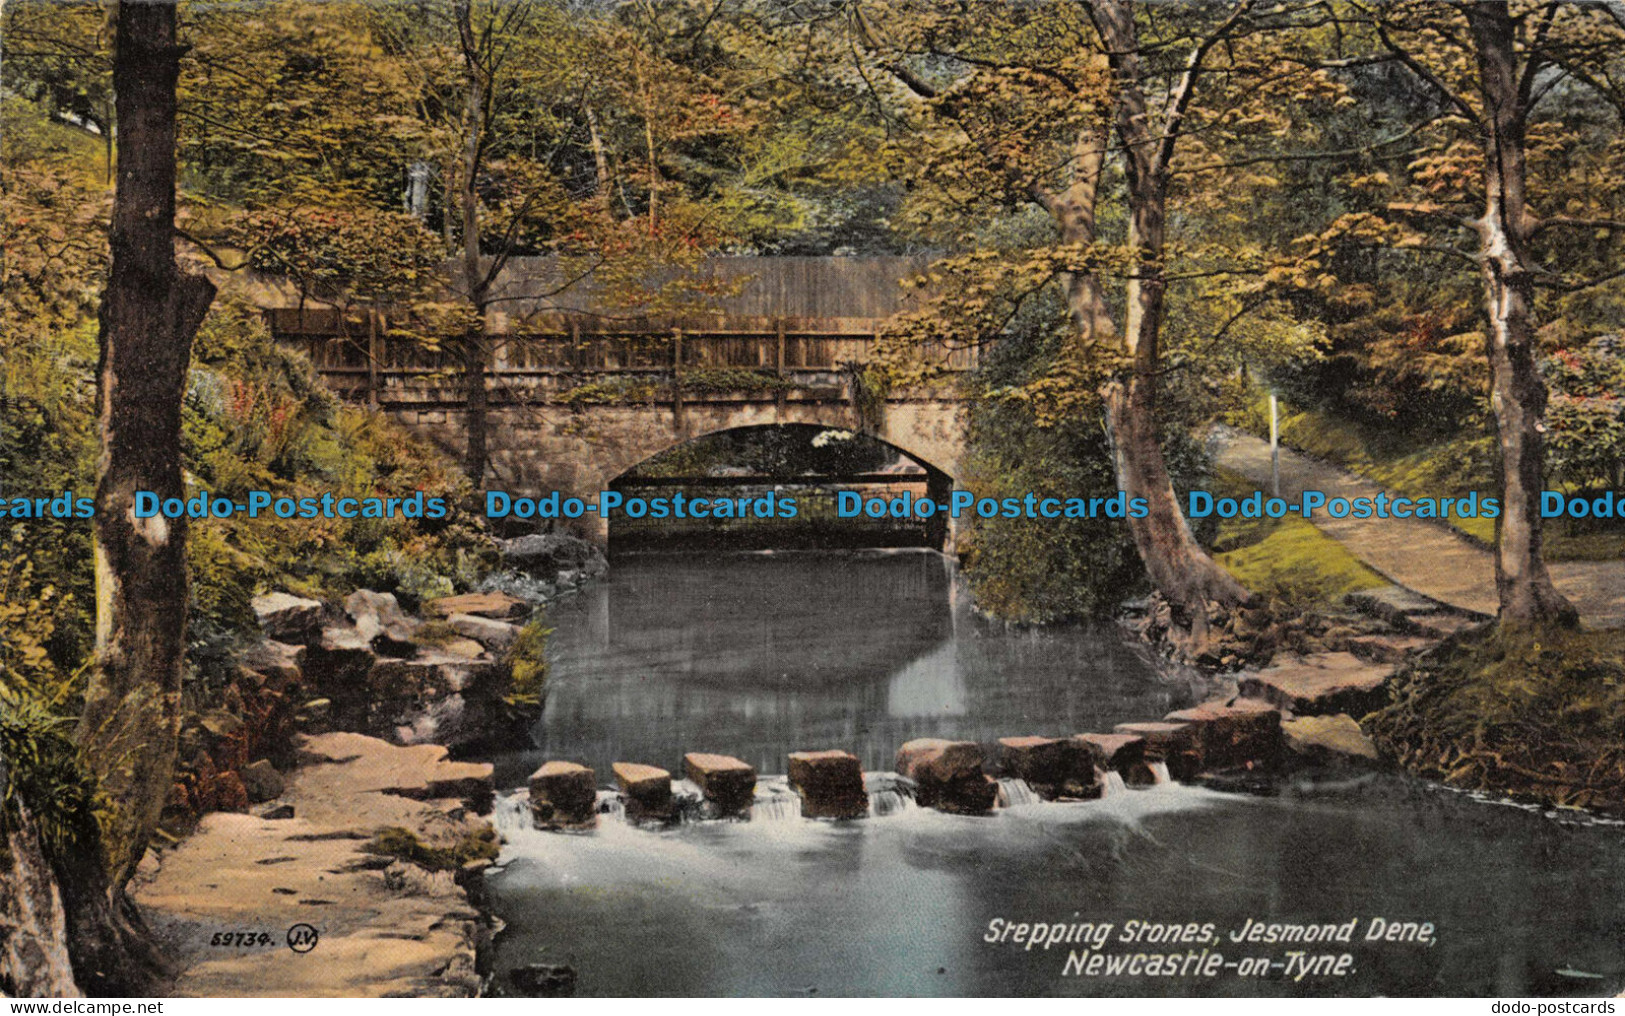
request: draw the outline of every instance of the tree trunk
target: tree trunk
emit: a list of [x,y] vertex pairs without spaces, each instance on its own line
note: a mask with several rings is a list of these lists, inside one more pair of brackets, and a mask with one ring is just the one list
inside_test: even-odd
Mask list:
[[1544,477],[1543,415],[1548,395],[1535,363],[1534,285],[1528,243],[1532,225],[1526,202],[1527,175],[1525,137],[1527,102],[1520,93],[1515,48],[1515,25],[1504,1],[1470,4],[1467,15],[1476,51],[1484,102],[1482,130],[1486,200],[1484,214],[1477,222],[1488,325],[1485,344],[1492,375],[1492,404],[1496,418],[1503,498],[1496,553],[1496,579],[1501,622],[1574,625],[1579,617],[1574,607],[1553,586],[1543,558],[1540,498]]
[[79,742],[112,805],[107,851],[114,884],[122,887],[143,854],[169,790],[177,734],[188,599],[185,519],[134,518],[134,493],[151,490],[162,499],[185,495],[181,469],[181,410],[192,341],[216,290],[204,276],[180,272],[174,256],[176,86],[181,49],[176,45],[174,4],[120,2],[115,82],[120,133],[117,186],[110,233],[111,267],[101,306],[98,381],[100,450],[95,541],[97,604],[97,657],[79,729]]
[[[1206,637],[1208,601],[1231,607],[1249,601],[1250,593],[1203,550],[1191,531],[1171,482],[1159,441],[1156,406],[1160,338],[1166,285],[1163,276],[1167,190],[1166,139],[1153,128],[1139,77],[1138,44],[1132,9],[1127,3],[1096,3],[1097,19],[1117,83],[1115,103],[1118,134],[1125,147],[1124,163],[1130,216],[1128,243],[1136,255],[1134,272],[1127,285],[1123,349],[1129,359],[1129,375],[1106,386],[1107,421],[1113,441],[1119,485],[1131,497],[1145,498],[1148,515],[1127,522],[1152,584],[1177,608],[1186,614],[1195,637]],[[1106,312],[1096,283],[1089,314],[1097,318]],[[1087,239],[1093,241],[1092,212]]]
[[[25,804],[17,802],[14,810],[15,820],[0,816],[0,996],[31,998],[50,997],[78,997],[80,993],[66,948],[68,934],[63,900],[54,873],[42,851],[36,826]],[[6,785],[4,760],[0,758],[0,789]]]
[[1127,283],[1124,343],[1130,359],[1129,376],[1113,383],[1107,390],[1108,421],[1113,435],[1120,486],[1132,495],[1146,498],[1148,513],[1144,518],[1129,518],[1130,530],[1153,583],[1173,603],[1185,609],[1197,633],[1206,627],[1208,600],[1230,607],[1248,600],[1248,592],[1204,551],[1194,537],[1174,491],[1159,442],[1156,402],[1165,289],[1161,264],[1165,240],[1166,186],[1159,174],[1143,174],[1134,153],[1127,158],[1131,213],[1128,243],[1139,256],[1134,276]]
[[429,188],[432,175],[432,166],[427,160],[414,160],[408,165],[406,183],[403,195],[403,209],[405,213],[413,216],[421,222],[427,222],[429,210]]
[[170,790],[177,737],[188,603],[185,519],[134,518],[134,492],[153,491],[160,499],[184,496],[181,462],[181,410],[192,340],[216,292],[206,277],[180,271],[174,255],[176,95],[180,56],[174,3],[119,2],[114,73],[119,140],[116,188],[110,234],[111,267],[100,310],[98,389],[100,447],[95,526],[97,654],[76,739],[110,806],[97,857],[59,859],[70,925],[70,945],[81,986],[91,990],[135,982],[151,959],[123,889],[143,856]]
[[470,5],[464,0],[455,9],[462,46],[466,78],[464,150],[461,203],[463,239],[463,275],[465,291],[471,306],[471,318],[463,339],[465,418],[465,438],[464,473],[477,491],[482,489],[488,458],[488,403],[487,378],[489,355],[485,332],[488,292],[482,263],[477,184],[483,153],[485,109],[490,84],[479,62],[479,54],[472,26]]
[[594,157],[595,179],[594,196],[608,203],[611,178],[607,152],[599,130],[598,118],[591,104],[584,103],[583,108],[588,129],[590,148]]

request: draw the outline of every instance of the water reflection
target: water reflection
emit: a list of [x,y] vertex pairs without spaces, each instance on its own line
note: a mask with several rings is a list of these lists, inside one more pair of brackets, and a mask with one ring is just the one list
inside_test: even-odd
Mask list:
[[950,736],[990,740],[1011,734],[1104,731],[1118,721],[1158,716],[1189,701],[1191,690],[1163,679],[1114,628],[1021,633],[974,617],[948,560],[932,552],[731,555],[702,558],[649,557],[618,562],[609,580],[553,611],[547,710],[534,733],[542,749],[502,760],[501,777],[517,782],[540,757],[577,758],[605,774],[613,761],[644,761],[675,769],[685,751],[704,750],[736,755],[766,772],[784,772],[787,751],[834,746],[855,752],[869,769],[890,769],[898,745],[915,736]]

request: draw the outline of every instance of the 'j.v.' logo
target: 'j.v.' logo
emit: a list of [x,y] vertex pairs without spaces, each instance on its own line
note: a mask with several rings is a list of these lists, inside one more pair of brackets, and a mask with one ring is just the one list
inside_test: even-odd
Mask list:
[[286,935],[286,942],[289,949],[296,953],[307,953],[315,948],[319,940],[319,934],[316,928],[307,923],[298,923],[289,928]]

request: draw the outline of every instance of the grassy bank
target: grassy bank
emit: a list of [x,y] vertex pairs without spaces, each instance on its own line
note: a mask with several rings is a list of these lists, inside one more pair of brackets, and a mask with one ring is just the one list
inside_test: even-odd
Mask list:
[[[1212,547],[1217,561],[1251,591],[1304,609],[1321,609],[1339,604],[1347,593],[1384,585],[1388,582],[1312,523],[1295,515],[1277,519],[1222,519]],[[1217,497],[1240,497],[1252,489],[1240,475],[1221,469],[1216,471],[1214,489]]]
[[1484,631],[1456,638],[1408,665],[1392,682],[1392,704],[1361,722],[1380,748],[1415,773],[1466,789],[1485,791],[1548,804],[1625,812],[1625,631],[1579,632]]

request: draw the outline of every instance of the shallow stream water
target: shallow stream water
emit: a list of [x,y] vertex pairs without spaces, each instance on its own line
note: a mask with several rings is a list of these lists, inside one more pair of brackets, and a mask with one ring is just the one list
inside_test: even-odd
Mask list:
[[[496,990],[512,966],[565,962],[577,968],[580,995],[1425,994],[1614,994],[1625,980],[1625,829],[1604,823],[1566,821],[1438,789],[1406,777],[1326,773],[1286,781],[1265,797],[1168,784],[1082,803],[1019,803],[983,818],[948,816],[877,794],[877,817],[843,824],[802,820],[792,807],[758,805],[754,819],[640,828],[607,813],[593,832],[565,834],[529,830],[519,796],[499,803],[498,821],[508,844],[488,887],[506,928],[495,947]],[[890,770],[897,745],[921,735],[975,739],[1109,730],[1116,721],[1152,719],[1190,702],[1194,688],[1166,678],[1113,628],[1016,631],[975,618],[948,561],[932,553],[642,558],[619,563],[610,578],[552,613],[548,707],[535,732],[541,748],[497,757],[499,784],[516,788],[543,758],[568,758],[594,766],[606,787],[612,761],[652,762],[679,774],[686,750],[738,755],[766,774],[782,773],[787,751],[843,747],[874,771]],[[1092,944],[1084,937],[1027,950],[1006,925],[1090,925],[1104,957],[1180,956],[1175,974],[1084,973]],[[1255,924],[1342,925],[1352,920],[1353,941],[1304,944],[1232,941]],[[1432,931],[1421,941],[1368,941],[1373,919]],[[1329,958],[1299,980],[1290,953]],[[1196,942],[1151,941],[1192,923]]]

